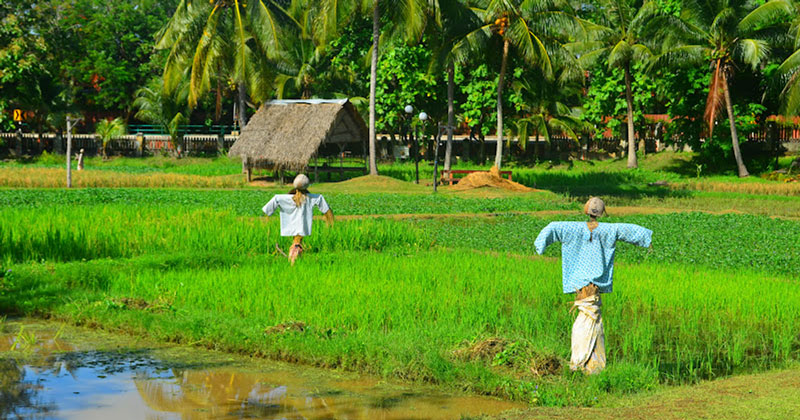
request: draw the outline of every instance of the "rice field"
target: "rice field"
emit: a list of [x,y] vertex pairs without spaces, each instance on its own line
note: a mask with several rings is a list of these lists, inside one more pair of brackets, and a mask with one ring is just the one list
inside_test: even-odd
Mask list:
[[[635,222],[655,230],[652,253],[626,246],[618,248],[614,293],[603,296],[609,370],[588,378],[568,371],[571,296],[561,294],[558,249],[552,246],[544,257],[531,255],[533,237],[552,218],[518,215],[395,220],[380,218],[338,220],[332,228],[318,222],[308,242],[309,251],[294,268],[274,250],[276,241],[285,249],[289,241],[278,238],[278,220],[254,217],[270,192],[192,192],[177,190],[1,190],[4,205],[0,209],[0,313],[39,314],[81,324],[223,350],[330,368],[344,369],[550,405],[591,405],[608,396],[783,366],[800,360],[800,307],[790,304],[800,297],[797,276],[800,223],[747,215],[667,214],[616,216],[608,221]],[[420,213],[444,212],[447,206],[478,212],[501,201],[436,196],[419,205],[406,197],[344,194],[329,199],[334,209],[368,203],[372,211],[405,212],[404,205]],[[530,198],[510,198],[508,206],[524,204],[534,205]],[[575,208],[573,203],[554,202],[544,206]]]

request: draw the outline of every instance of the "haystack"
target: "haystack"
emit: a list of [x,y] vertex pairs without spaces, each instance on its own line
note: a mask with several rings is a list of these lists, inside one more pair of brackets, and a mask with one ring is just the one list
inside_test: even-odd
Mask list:
[[484,187],[491,187],[520,192],[530,192],[535,190],[528,187],[501,177],[500,172],[497,166],[493,166],[488,172],[473,172],[464,177],[459,180],[458,184],[452,187],[453,190],[466,190]]

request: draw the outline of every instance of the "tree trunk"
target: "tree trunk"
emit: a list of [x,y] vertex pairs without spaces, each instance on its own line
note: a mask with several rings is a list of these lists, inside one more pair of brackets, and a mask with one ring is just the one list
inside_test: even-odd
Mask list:
[[736,127],[735,119],[728,87],[727,76],[723,70],[722,80],[723,84],[723,90],[725,98],[725,103],[729,119],[733,149],[739,177],[748,177],[749,173],[744,164],[741,155]]
[[501,69],[499,74],[497,90],[497,140],[495,161],[495,165],[499,169],[501,168],[503,147],[503,119],[502,94],[507,63],[507,59],[509,47],[509,39],[504,40],[501,65]]
[[246,90],[246,86],[244,81],[239,83],[238,90],[238,101],[239,103],[238,107],[239,117],[240,131],[244,129],[247,123],[246,102],[246,97],[247,95]]
[[632,85],[630,69],[630,64],[626,64],[624,69],[625,75],[626,92],[627,114],[627,133],[628,149],[627,168],[638,168],[638,161],[636,153],[636,145],[633,114],[633,104],[631,86]]
[[445,152],[444,171],[449,171],[451,168],[452,142],[453,138],[453,127],[455,123],[454,110],[454,64],[451,62],[448,67],[448,85],[447,89],[448,99],[448,120],[447,139]]
[[376,163],[376,117],[375,113],[376,91],[376,85],[379,45],[380,30],[379,21],[379,0],[373,0],[373,47],[371,60],[370,81],[369,116],[369,170],[371,175],[378,175]]
[[217,87],[215,97],[215,114],[214,121],[218,124],[221,118],[222,108],[222,89],[221,78],[217,76]]

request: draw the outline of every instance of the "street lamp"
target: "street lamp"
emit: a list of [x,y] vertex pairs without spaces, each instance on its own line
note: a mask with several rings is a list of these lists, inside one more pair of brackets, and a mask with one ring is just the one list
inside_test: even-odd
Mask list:
[[[403,123],[403,127],[404,133],[403,134],[404,146],[409,146],[411,135],[410,128],[411,115],[414,110],[413,106],[407,104],[404,108],[405,115],[403,119],[404,125]],[[413,154],[413,146],[411,152]]]
[[[416,183],[419,184],[419,157],[420,153],[419,140],[419,133],[415,139],[415,167]],[[428,115],[424,111],[417,115],[422,124],[422,133],[424,136],[425,128],[425,123],[428,119]]]

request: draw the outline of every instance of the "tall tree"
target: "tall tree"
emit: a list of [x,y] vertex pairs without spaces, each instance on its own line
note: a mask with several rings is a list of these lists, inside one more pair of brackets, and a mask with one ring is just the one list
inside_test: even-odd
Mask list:
[[443,67],[447,75],[447,138],[445,150],[444,171],[449,171],[451,167],[453,128],[455,124],[455,106],[454,102],[455,88],[455,65],[468,61],[471,51],[467,37],[474,31],[482,26],[482,22],[475,12],[470,9],[465,3],[459,0],[438,0],[432,6],[429,28],[431,46],[434,51],[431,67],[432,72],[438,73]]
[[713,135],[714,125],[718,117],[720,108],[725,107],[729,121],[732,146],[739,177],[748,177],[749,173],[742,159],[732,100],[729,87],[738,61],[749,66],[756,72],[759,66],[767,57],[771,48],[769,38],[771,28],[790,19],[796,11],[790,0],[770,0],[765,2],[757,0],[742,1],[738,0],[684,0],[679,18],[673,19],[666,17],[662,26],[669,47],[653,62],[655,66],[677,66],[710,64],[711,74],[704,118],[708,125],[709,139]]
[[167,92],[174,92],[184,77],[186,68],[190,69],[188,104],[193,108],[201,97],[210,90],[212,84],[217,84],[216,95],[221,95],[220,85],[229,82],[236,85],[239,123],[242,128],[246,125],[248,96],[256,102],[264,101],[271,93],[271,78],[269,61],[280,56],[279,46],[282,30],[280,22],[287,17],[278,2],[271,0],[255,0],[248,3],[238,0],[229,1],[225,0],[200,1],[182,0],[166,26],[160,31],[156,47],[169,50],[164,72],[164,86]]
[[657,15],[661,8],[657,2],[652,0],[599,0],[596,4],[596,12],[593,16],[594,24],[589,32],[590,40],[577,42],[570,45],[572,51],[578,54],[578,61],[585,67],[589,67],[602,60],[609,68],[615,67],[624,71],[625,97],[627,108],[627,139],[628,147],[627,168],[638,168],[636,149],[632,85],[635,81],[631,69],[633,63],[646,63],[653,55],[650,43],[656,40],[648,35],[653,16]]
[[[485,36],[497,36],[501,43],[501,62],[497,88],[497,142],[495,158],[495,165],[500,169],[502,162],[503,140],[503,94],[509,54],[515,53],[528,64],[540,67],[545,77],[552,78],[555,66],[572,60],[564,47],[565,40],[583,32],[584,28],[581,21],[574,16],[572,7],[567,0],[473,0],[470,5],[483,19],[484,25],[466,37],[470,39],[481,33]],[[564,66],[573,70],[560,73],[566,78],[575,78],[580,72],[576,72],[577,66]]]

